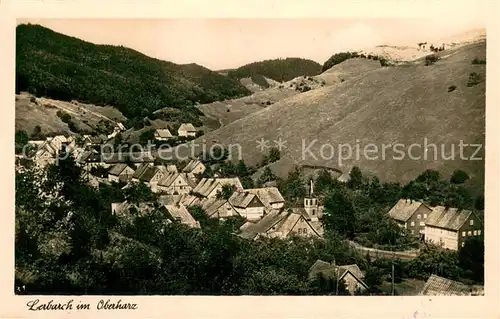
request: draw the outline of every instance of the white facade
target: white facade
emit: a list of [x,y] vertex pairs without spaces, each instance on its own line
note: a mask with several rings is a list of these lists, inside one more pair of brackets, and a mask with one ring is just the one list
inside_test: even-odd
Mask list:
[[428,241],[438,245],[442,245],[443,248],[454,250],[458,250],[458,232],[430,226],[426,224],[425,229],[425,237],[426,241]]
[[248,220],[253,221],[260,220],[264,214],[264,208],[265,207],[262,206],[258,207],[253,207],[241,208],[235,207],[235,209],[240,215]]

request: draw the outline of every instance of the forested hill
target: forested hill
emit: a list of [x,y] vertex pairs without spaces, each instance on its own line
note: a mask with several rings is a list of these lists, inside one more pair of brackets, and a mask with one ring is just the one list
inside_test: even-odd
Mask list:
[[247,95],[249,91],[236,80],[219,74],[196,64],[180,65],[152,58],[124,46],[97,45],[55,32],[39,25],[24,24],[18,26],[16,30],[17,39],[16,48],[16,92],[27,91],[36,95],[61,100],[77,100],[86,103],[115,106],[127,117],[145,116],[155,110],[166,107],[184,108],[197,102],[204,103]]
[[243,78],[259,76],[263,76],[280,82],[284,81],[288,81],[302,75],[313,76],[321,73],[322,66],[316,62],[307,59],[297,58],[287,58],[285,59],[277,59],[261,61],[248,64],[228,72],[228,76],[239,79]]

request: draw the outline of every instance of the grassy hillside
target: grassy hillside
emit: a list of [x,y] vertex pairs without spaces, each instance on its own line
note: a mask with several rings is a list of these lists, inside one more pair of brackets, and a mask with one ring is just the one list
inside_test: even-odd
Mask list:
[[240,79],[251,77],[254,82],[262,86],[266,86],[264,77],[266,77],[279,82],[288,81],[296,77],[305,75],[310,76],[321,73],[321,65],[314,61],[300,58],[288,58],[284,59],[277,59],[261,61],[248,64],[233,70],[229,70],[227,73],[229,77]]
[[249,91],[236,80],[212,71],[196,64],[180,65],[151,58],[131,49],[120,46],[97,45],[58,33],[38,25],[19,25],[16,30],[17,39],[16,72],[16,92],[27,91],[38,96],[43,96],[65,101],[74,100],[99,105],[108,105],[117,107],[124,115],[130,118],[146,115],[157,109],[165,107],[173,107],[185,109],[188,114],[190,106],[196,102],[205,103],[247,95]]
[[[298,164],[322,165],[339,168],[344,171],[356,164],[365,172],[371,172],[386,180],[409,181],[426,169],[438,169],[446,176],[458,168],[467,171],[471,177],[470,183],[483,186],[484,161],[465,161],[459,159],[459,143],[484,143],[485,125],[485,65],[477,65],[470,63],[474,58],[485,59],[485,42],[440,52],[441,59],[432,65],[426,66],[424,59],[406,65],[374,68],[336,85],[326,86],[286,98],[260,111],[251,114],[204,136],[205,141],[217,140],[221,144],[241,144],[244,160],[252,165],[262,160],[263,154],[256,147],[256,141],[263,138],[272,142],[280,137],[288,142],[280,160],[270,166],[283,177],[289,169]],[[445,160],[439,153],[438,160],[434,160],[433,149],[429,152],[427,160],[411,160],[408,155],[400,161],[398,154],[388,149],[384,159],[379,151],[379,158],[374,160],[361,156],[358,160],[355,156],[338,163],[338,144],[348,143],[354,148],[358,143],[361,149],[371,142],[381,149],[383,144],[400,143],[405,145],[405,151],[413,143],[423,144],[423,138],[437,145],[440,154],[440,145],[445,145],[445,153],[451,153],[451,144],[455,145],[456,160]],[[314,139],[318,140],[310,150],[318,159],[311,158],[308,153],[302,159],[302,140],[307,147]],[[321,146],[327,143],[334,146],[334,156],[329,160],[329,148],[324,149],[327,156],[323,158],[319,155]],[[468,86],[469,78],[471,72],[477,73],[480,80],[474,86]],[[414,149],[413,156],[423,156],[424,149]],[[470,156],[474,149],[466,148],[465,155]]]

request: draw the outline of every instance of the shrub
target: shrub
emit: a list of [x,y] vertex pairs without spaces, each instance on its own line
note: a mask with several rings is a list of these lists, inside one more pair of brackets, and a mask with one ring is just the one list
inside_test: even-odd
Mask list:
[[456,86],[454,85],[448,87],[448,92],[451,92],[455,90],[456,88]]
[[469,177],[467,173],[461,170],[455,170],[452,175],[450,179],[450,182],[454,184],[461,184],[465,182],[465,181],[469,179]]
[[389,65],[388,61],[384,58],[380,58],[379,60],[380,64],[382,67],[389,66]]
[[472,60],[472,64],[486,64],[486,60],[478,59],[479,58],[475,58]]
[[480,83],[480,77],[478,73],[474,72],[473,72],[469,74],[469,77],[467,85],[469,87],[471,87]]
[[71,116],[69,114],[62,111],[57,111],[56,115],[64,122],[69,124],[71,121]]
[[433,64],[439,60],[439,57],[433,54],[431,55],[429,55],[425,57],[425,65],[428,66]]

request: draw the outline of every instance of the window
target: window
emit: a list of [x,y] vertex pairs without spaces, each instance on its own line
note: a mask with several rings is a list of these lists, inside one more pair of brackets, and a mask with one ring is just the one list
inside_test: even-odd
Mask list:
[[474,225],[474,222],[472,218],[470,221],[470,225]]
[[421,226],[425,226],[425,223],[421,221],[419,224]]
[[466,233],[464,230],[462,233],[462,237],[466,237]]
[[477,231],[475,229],[473,232],[474,237],[475,236],[477,235]]
[[306,234],[307,232],[307,228],[303,228],[303,233]]
[[461,246],[464,247],[465,243],[466,242],[462,242]]
[[421,216],[420,214],[417,214],[417,219],[420,220]]
[[315,209],[312,209],[312,215],[315,215]]
[[298,228],[298,233],[301,234],[302,230],[302,228]]
[[472,235],[472,232],[470,231],[468,231],[467,235],[470,236]]
[[413,220],[410,225],[413,226],[415,226],[415,222]]
[[427,218],[427,214],[424,214],[424,219],[426,219]]
[[306,199],[305,200],[305,206],[308,206],[309,205],[308,202],[310,200]]
[[481,230],[478,230],[477,232],[480,237],[481,234]]

